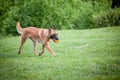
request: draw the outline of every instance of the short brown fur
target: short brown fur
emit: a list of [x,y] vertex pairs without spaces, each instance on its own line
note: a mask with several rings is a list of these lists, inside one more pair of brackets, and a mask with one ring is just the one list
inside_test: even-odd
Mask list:
[[57,34],[56,30],[54,29],[49,29],[39,28],[33,27],[21,28],[20,23],[21,22],[17,22],[16,27],[19,34],[21,34],[21,42],[18,52],[18,54],[21,54],[21,50],[23,45],[28,37],[29,38],[32,40],[34,47],[34,53],[36,56],[36,48],[37,42],[40,43],[42,43],[42,51],[38,54],[41,55],[44,53],[44,48],[47,48],[50,53],[54,56],[56,56],[56,55],[52,49],[50,48],[49,43],[51,38],[50,37],[51,35],[56,34]]

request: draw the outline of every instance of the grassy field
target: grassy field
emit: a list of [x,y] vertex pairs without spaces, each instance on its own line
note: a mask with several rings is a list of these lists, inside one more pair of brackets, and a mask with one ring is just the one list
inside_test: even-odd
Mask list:
[[[18,36],[16,37],[8,37],[0,39],[0,80],[120,80],[120,27],[109,27],[105,28],[96,29],[80,30],[64,30],[58,31],[59,35],[60,41],[59,43],[53,43],[53,41],[51,41],[50,45],[57,55],[57,57],[53,57],[46,49],[45,52],[42,56],[34,56],[33,51],[33,42],[28,39],[22,49],[22,54],[20,55],[17,54],[18,48],[20,44],[19,42],[20,40]],[[37,47],[37,52],[39,53],[41,49],[41,45],[39,43]]]

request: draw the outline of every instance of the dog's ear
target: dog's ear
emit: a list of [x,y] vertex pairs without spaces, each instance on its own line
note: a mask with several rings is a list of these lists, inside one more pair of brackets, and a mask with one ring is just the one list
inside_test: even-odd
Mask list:
[[56,30],[56,26],[54,25],[52,29],[55,30]]
[[49,27],[48,32],[51,33],[51,29]]

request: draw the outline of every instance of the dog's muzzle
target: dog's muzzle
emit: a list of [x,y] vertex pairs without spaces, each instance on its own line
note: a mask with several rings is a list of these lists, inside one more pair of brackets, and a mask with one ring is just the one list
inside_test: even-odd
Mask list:
[[58,42],[59,41],[58,34],[53,34],[49,37],[55,42]]

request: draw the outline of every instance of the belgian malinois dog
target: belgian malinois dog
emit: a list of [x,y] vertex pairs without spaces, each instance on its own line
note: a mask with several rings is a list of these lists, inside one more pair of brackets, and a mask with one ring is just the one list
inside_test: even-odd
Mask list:
[[21,22],[17,22],[16,27],[18,33],[21,34],[21,41],[20,46],[18,52],[18,54],[21,54],[21,49],[27,38],[30,38],[32,41],[34,45],[34,54],[37,55],[36,52],[36,47],[37,43],[41,43],[42,45],[42,51],[38,54],[41,55],[44,53],[44,48],[47,48],[50,53],[54,56],[56,56],[56,55],[52,49],[51,49],[49,45],[49,44],[51,38],[54,42],[58,42],[59,38],[58,40],[58,35],[55,28],[49,29],[39,28],[33,27],[21,28],[20,23]]

